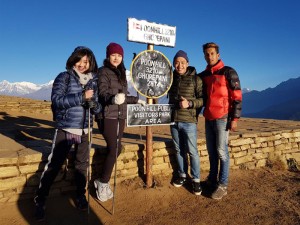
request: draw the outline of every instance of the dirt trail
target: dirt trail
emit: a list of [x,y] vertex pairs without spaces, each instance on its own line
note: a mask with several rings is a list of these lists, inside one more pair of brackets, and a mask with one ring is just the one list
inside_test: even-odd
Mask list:
[[[230,170],[230,182],[228,195],[221,200],[213,200],[207,196],[208,192],[204,190],[201,196],[196,196],[191,193],[190,185],[178,189],[170,184],[170,177],[156,177],[156,188],[143,189],[143,183],[140,179],[128,180],[118,185],[116,194],[115,205],[115,214],[111,215],[112,201],[100,203],[90,197],[91,209],[89,216],[84,212],[79,212],[74,206],[71,193],[65,195],[61,195],[49,198],[47,204],[46,222],[36,223],[33,218],[33,202],[30,200],[24,200],[13,203],[0,204],[0,224],[7,225],[43,224],[64,225],[91,224],[130,225],[183,224],[234,224],[238,225],[243,224],[289,224],[293,225],[300,224],[300,173],[265,168],[254,170]],[[208,174],[202,173],[203,178]],[[94,190],[90,193],[94,196]]]

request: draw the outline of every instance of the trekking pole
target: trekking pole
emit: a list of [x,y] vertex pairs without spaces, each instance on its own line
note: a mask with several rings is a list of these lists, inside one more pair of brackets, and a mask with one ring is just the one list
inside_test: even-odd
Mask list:
[[120,107],[118,104],[118,112],[117,129],[117,138],[116,145],[117,143],[116,150],[115,163],[114,180],[114,191],[113,195],[112,208],[112,216],[114,213],[114,206],[116,191],[116,180],[117,164],[118,151],[119,143],[119,126],[120,126],[119,124],[120,120],[119,122],[120,116]]
[[88,184],[87,189],[88,187],[88,215],[90,212],[90,158],[91,142],[91,131],[90,127],[91,123],[90,118],[91,113],[90,112],[90,108],[88,108],[88,166],[87,170]]
[[52,153],[54,149],[57,136],[58,129],[55,129],[55,131],[54,136],[52,142],[51,151]]

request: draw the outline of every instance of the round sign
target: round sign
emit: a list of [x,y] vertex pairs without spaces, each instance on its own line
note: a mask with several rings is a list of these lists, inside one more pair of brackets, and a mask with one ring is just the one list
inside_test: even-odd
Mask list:
[[161,53],[157,51],[153,50],[147,50],[138,54],[135,58],[131,64],[131,76],[134,88],[137,92],[146,97],[151,98],[158,98],[166,94],[170,88],[172,83],[173,78],[172,73],[172,67],[168,59]]

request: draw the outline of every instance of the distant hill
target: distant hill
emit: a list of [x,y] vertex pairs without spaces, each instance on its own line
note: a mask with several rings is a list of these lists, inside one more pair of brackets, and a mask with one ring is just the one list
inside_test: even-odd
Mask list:
[[[284,120],[295,120],[300,121],[300,78],[296,78],[290,79],[281,83],[273,88],[269,88],[265,90],[261,91],[252,91],[247,88],[242,89],[243,94],[242,113],[242,117],[259,118],[277,119]],[[163,97],[159,99],[159,103],[167,103],[168,101],[167,97],[163,95]]]
[[296,99],[293,99],[289,101],[281,103],[281,104],[271,106],[259,112],[247,114],[247,117],[256,118],[269,118],[283,120],[295,120],[300,121],[300,98]]
[[277,119],[290,120],[300,120],[300,77],[296,78],[290,79],[281,83],[273,88],[269,88],[265,90],[261,91],[253,91],[246,93],[244,93],[243,97],[242,114],[244,117],[263,118]]
[[[242,117],[263,118],[289,120],[300,120],[300,78],[296,78],[290,79],[281,83],[275,87],[260,91],[252,91],[249,89],[243,89]],[[0,83],[0,95],[16,96],[41,100],[50,100],[53,81],[40,85],[27,82],[21,82],[11,83],[5,80]],[[129,71],[127,71],[128,89],[131,95],[137,96],[137,92],[132,85],[131,79]],[[167,104],[168,102],[167,94],[158,99],[159,104]],[[145,99],[145,97],[141,96],[139,97]]]

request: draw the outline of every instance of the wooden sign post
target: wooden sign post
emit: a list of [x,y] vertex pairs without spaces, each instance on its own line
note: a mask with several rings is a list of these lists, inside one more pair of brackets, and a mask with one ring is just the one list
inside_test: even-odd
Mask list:
[[[144,20],[137,20],[133,18],[128,18],[128,41],[147,43],[147,50],[140,53],[135,57],[131,64],[131,73],[133,85],[137,92],[147,98],[147,104],[152,105],[154,100],[166,94],[171,86],[173,77],[172,74],[172,67],[168,59],[161,53],[157,51],[154,51],[154,44],[175,47],[176,27],[153,23],[150,23]],[[153,186],[152,157],[153,159],[153,143],[152,126],[146,126],[146,185],[148,188]]]
[[[146,129],[146,185],[148,188],[152,187],[153,183],[153,174],[152,169],[153,161],[152,163],[153,153],[153,137],[152,128],[151,126],[147,126]],[[148,50],[152,51],[154,50],[154,46],[150,44],[148,44],[147,49]],[[151,105],[152,103],[153,105],[153,100],[150,96],[150,98],[147,98],[147,104]]]

